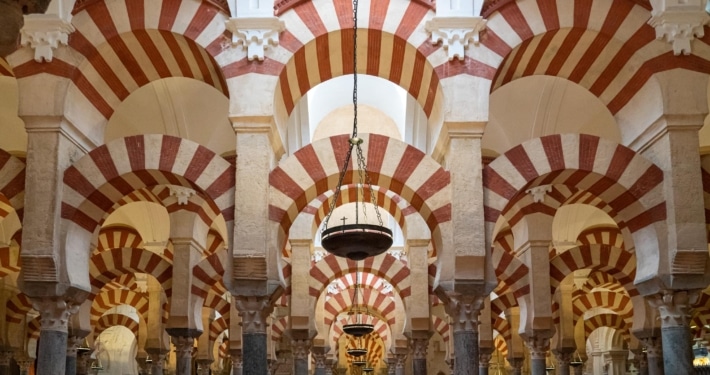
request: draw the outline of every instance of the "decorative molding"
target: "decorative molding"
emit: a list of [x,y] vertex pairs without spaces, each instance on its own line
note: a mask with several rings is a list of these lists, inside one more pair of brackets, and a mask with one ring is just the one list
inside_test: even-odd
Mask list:
[[490,364],[490,362],[492,358],[492,353],[490,352],[481,352],[483,351],[479,352],[479,368],[488,368]]
[[0,351],[0,368],[2,367],[6,367],[10,366],[11,360],[13,357],[13,352],[11,351]]
[[407,354],[397,354],[395,355],[396,361],[396,369],[404,369],[406,364],[406,362]]
[[311,339],[291,339],[291,345],[292,355],[294,360],[307,360],[310,351],[311,343]]
[[169,190],[170,192],[170,196],[176,196],[178,203],[178,205],[183,206],[188,204],[190,197],[196,194],[196,191],[193,189],[181,186],[173,185],[168,185]]
[[413,359],[427,359],[427,351],[429,343],[429,338],[412,338],[412,347]]
[[243,333],[266,333],[266,319],[267,317],[273,309],[270,299],[266,296],[236,296],[234,298],[239,315],[242,319],[242,325]]
[[313,253],[312,257],[312,261],[315,263],[317,263],[324,259],[327,255],[327,254],[325,251],[321,250],[315,250]]
[[546,336],[542,335],[533,335],[525,338],[525,343],[530,353],[532,359],[546,359],[547,354],[550,344],[550,338]]
[[675,275],[681,274],[688,275],[705,275],[705,266],[708,255],[707,250],[685,250],[677,249],[673,255],[671,267],[671,273]]
[[531,195],[534,203],[544,203],[546,195],[552,191],[552,185],[541,185],[526,190],[525,192]]
[[655,28],[657,39],[663,39],[672,44],[674,55],[689,55],[691,52],[691,41],[696,38],[702,38],[704,35],[704,26],[710,23],[710,15],[705,11],[702,1],[697,4],[687,4],[666,6],[666,4],[661,4],[657,10],[655,6],[648,24]]
[[315,368],[318,369],[326,369],[326,354],[324,353],[318,353],[312,352],[313,357],[315,362]]
[[194,343],[194,338],[190,337],[182,336],[178,336],[176,337],[172,337],[172,342],[175,348],[176,357],[178,360],[188,358],[192,358],[192,354]]
[[53,331],[68,332],[68,320],[70,316],[78,311],[81,305],[77,304],[73,304],[60,298],[33,298],[31,300],[33,308],[40,313],[40,325],[42,331]]
[[435,17],[425,23],[425,30],[431,33],[431,39],[434,44],[441,42],[448,55],[449,62],[456,58],[461,61],[464,61],[465,50],[471,40],[477,45],[479,42],[479,33],[486,28],[486,20],[481,17]]
[[454,332],[469,331],[477,332],[478,328],[478,317],[483,306],[484,297],[469,296],[465,296],[459,293],[453,292],[447,292],[447,296],[448,300],[445,306],[447,312],[451,318],[453,328]]
[[285,23],[277,17],[237,17],[226,20],[226,28],[233,33],[232,42],[233,45],[243,44],[247,49],[247,57],[250,62],[256,59],[263,61],[265,57],[265,49],[270,46],[278,46],[279,42],[279,35],[285,28]]
[[690,307],[696,302],[699,295],[698,291],[681,291],[665,290],[661,293],[647,298],[650,305],[659,310],[661,322],[661,327],[676,327],[681,326],[685,327],[689,325],[691,317]]
[[21,31],[21,45],[25,46],[29,45],[35,52],[34,60],[40,63],[45,61],[50,63],[53,58],[53,50],[59,47],[60,43],[66,45],[68,44],[68,35],[76,30],[71,23],[66,21],[55,14],[31,14],[24,17],[24,25]]

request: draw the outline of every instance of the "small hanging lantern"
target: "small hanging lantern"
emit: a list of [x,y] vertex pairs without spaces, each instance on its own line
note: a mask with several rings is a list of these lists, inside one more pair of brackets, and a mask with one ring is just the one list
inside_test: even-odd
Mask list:
[[[358,270],[356,273],[356,281],[354,290],[353,303],[348,314],[355,317],[355,322],[343,325],[343,331],[347,334],[359,338],[372,332],[374,329],[373,325],[362,321],[362,315],[360,312],[360,308],[358,301],[360,283]],[[365,303],[365,316],[369,316],[369,311]]]

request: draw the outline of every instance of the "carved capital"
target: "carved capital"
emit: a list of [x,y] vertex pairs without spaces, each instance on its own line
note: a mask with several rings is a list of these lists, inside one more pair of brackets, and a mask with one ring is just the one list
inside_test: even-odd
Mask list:
[[546,195],[552,191],[552,185],[541,185],[526,190],[525,192],[531,195],[534,203],[544,202]]
[[11,360],[13,356],[13,352],[11,351],[0,351],[0,367],[6,367],[10,366]]
[[640,339],[644,346],[646,350],[646,357],[662,358],[662,344],[661,337],[646,337]]
[[481,17],[435,17],[425,23],[425,29],[431,33],[431,38],[433,43],[437,43],[441,42],[448,55],[449,61],[455,58],[464,61],[465,50],[471,40],[477,45],[479,42],[479,33],[486,28],[486,20]]
[[154,352],[149,354],[149,356],[152,362],[152,366],[154,370],[153,372],[159,371],[161,374],[164,367],[165,363],[166,354],[161,352]]
[[508,360],[509,363],[512,368],[515,369],[520,370],[522,367],[524,363],[524,358],[513,358],[509,357]]
[[397,354],[395,355],[396,363],[396,368],[399,369],[404,369],[405,367],[407,354]]
[[171,338],[172,342],[175,347],[176,357],[178,360],[186,358],[191,358],[193,350],[194,344],[194,338],[190,337],[178,336]]
[[170,192],[170,196],[175,196],[180,206],[188,204],[190,197],[196,194],[196,191],[193,189],[175,185],[168,185],[169,190]]
[[411,341],[413,359],[426,359],[427,355],[427,352],[429,344],[429,338],[423,337],[418,338],[412,338]]
[[700,38],[704,36],[704,25],[710,23],[710,16],[705,10],[701,1],[690,1],[686,4],[666,7],[665,4],[659,5],[654,5],[654,9],[651,17],[648,23],[655,28],[657,39],[664,39],[673,46],[674,55],[678,55],[683,54],[688,56],[691,52],[691,41],[696,38]]
[[545,335],[532,335],[525,338],[525,343],[530,353],[532,359],[545,359],[550,343],[550,339]]
[[[29,374],[29,371],[34,362],[34,360],[28,357],[25,357],[21,359],[16,361],[21,372],[21,374]],[[78,366],[77,369],[78,371]]]
[[691,317],[690,308],[693,303],[697,300],[698,292],[694,291],[681,291],[665,290],[661,293],[647,298],[650,305],[658,309],[661,320],[661,327],[667,327],[688,326]]
[[68,332],[68,318],[79,310],[80,305],[66,301],[62,298],[52,297],[54,298],[32,298],[31,300],[33,308],[40,313],[40,320],[41,330],[53,331]]
[[242,369],[243,365],[243,358],[240,350],[240,354],[231,354],[232,366],[234,370],[241,369]]
[[321,352],[317,353],[316,352],[312,352],[313,357],[315,362],[315,368],[318,369],[325,369],[326,367],[326,354]]
[[82,340],[82,339],[76,336],[69,336],[67,340],[66,356],[69,357],[77,357],[77,350]]
[[571,352],[567,352],[555,351],[554,353],[557,363],[558,367],[569,367],[570,363],[571,362],[573,357],[573,353]]
[[250,62],[256,59],[260,61],[264,60],[265,48],[279,45],[279,35],[285,28],[284,22],[277,17],[240,17],[236,18],[230,18],[226,23],[226,28],[233,33],[232,43],[235,45],[241,44],[247,48],[247,57]]
[[292,355],[294,360],[304,359],[308,359],[308,355],[310,350],[311,344],[311,339],[291,339],[291,345]]
[[453,292],[447,292],[448,302],[446,306],[447,312],[451,318],[454,332],[465,331],[477,331],[478,327],[478,317],[483,306],[484,299],[482,297],[472,296],[465,296],[459,293]]
[[91,351],[83,351],[77,354],[77,356],[76,369],[77,367],[77,374],[87,374],[89,369],[88,370],[88,366],[91,354]]
[[209,375],[210,373],[210,366],[213,361],[214,360],[206,359],[202,359],[196,361],[198,365],[197,368],[197,375]]
[[269,297],[265,296],[237,296],[234,298],[240,316],[242,319],[242,325],[243,333],[266,333],[266,319],[273,309]]
[[46,61],[51,62],[53,58],[53,50],[59,47],[60,44],[68,45],[68,35],[75,31],[74,27],[68,22],[54,14],[33,14],[25,16],[23,28],[21,30],[21,44],[24,46],[29,46],[35,50],[35,61],[40,62]]
[[479,355],[479,368],[488,368],[490,364],[490,360],[492,359],[492,353],[487,351],[488,352],[480,352]]

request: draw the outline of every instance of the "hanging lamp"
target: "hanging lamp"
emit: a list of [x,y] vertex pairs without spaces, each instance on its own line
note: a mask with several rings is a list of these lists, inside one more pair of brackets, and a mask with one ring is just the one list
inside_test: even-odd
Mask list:
[[[335,255],[357,261],[384,253],[392,246],[393,240],[392,231],[384,225],[378,207],[376,194],[373,190],[371,181],[361,147],[364,140],[358,137],[357,120],[358,111],[357,100],[357,18],[358,0],[353,0],[353,107],[354,111],[352,136],[349,140],[349,146],[330,205],[330,209],[325,219],[321,236],[322,247],[327,251]],[[343,224],[328,228],[328,225],[338,199],[341,193],[342,186],[353,154],[355,148],[355,158],[357,162],[357,174],[359,181],[356,185],[357,192],[355,202],[354,223],[346,223],[348,218],[342,217]],[[363,219],[367,218],[365,202],[365,186],[366,184],[370,195],[370,202],[374,207],[378,224],[361,223],[359,210],[362,208]]]
[[[358,302],[360,282],[359,273],[359,265],[357,265],[356,272],[356,279],[353,299],[353,303],[348,314],[355,317],[355,322],[350,323],[343,325],[343,331],[347,334],[359,338],[370,333],[374,330],[374,326],[371,324],[363,322],[362,317],[363,315],[360,310],[361,308]],[[369,309],[365,303],[365,316],[369,316]]]
[[361,370],[365,373],[372,373],[374,370],[374,368],[370,367],[366,367]]
[[579,367],[583,365],[583,362],[580,355],[578,351],[575,351],[574,355],[573,353],[573,357],[569,364],[570,364],[571,367],[575,368]]

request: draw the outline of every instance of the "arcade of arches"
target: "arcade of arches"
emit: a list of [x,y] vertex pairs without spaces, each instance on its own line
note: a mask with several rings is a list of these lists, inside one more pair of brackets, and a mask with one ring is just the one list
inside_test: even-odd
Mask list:
[[[707,126],[710,53],[707,0],[668,1],[644,0],[360,0],[358,26],[359,128],[372,185],[363,194],[374,194],[386,223],[394,230],[394,246],[383,255],[356,262],[328,255],[320,245],[319,229],[329,210],[352,125],[352,3],[346,0],[53,0],[45,14],[28,14],[16,46],[0,62],[0,374],[249,374],[534,374],[695,374],[710,339],[710,156],[710,130]],[[357,197],[356,172],[350,171],[333,214],[346,217]],[[360,317],[375,326],[372,333],[357,340],[343,333],[343,325]],[[367,371],[354,365],[346,349],[364,346]],[[350,313],[356,284],[368,313]]]

